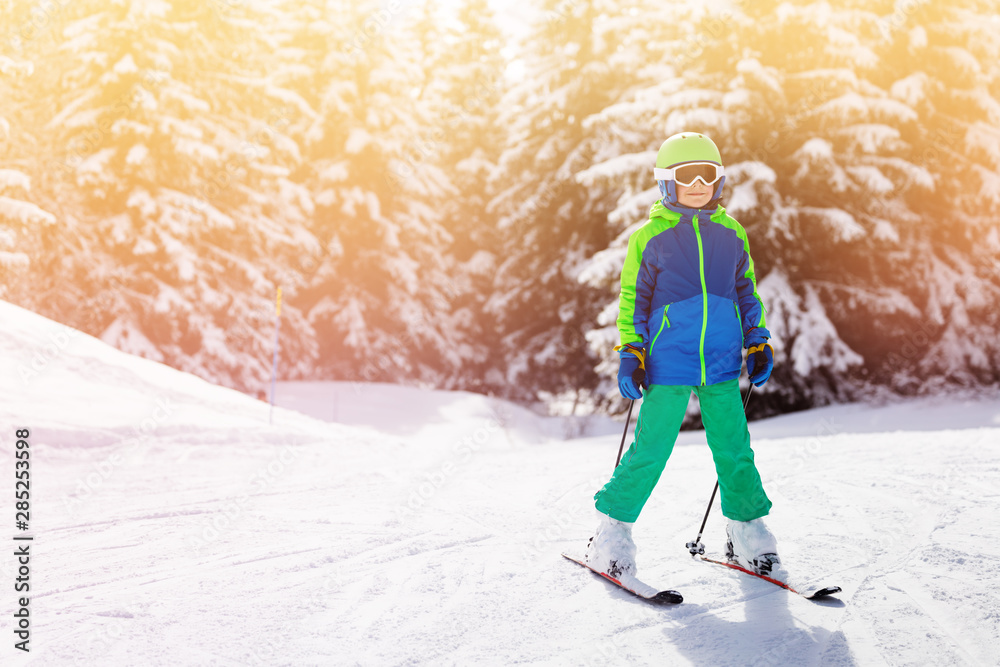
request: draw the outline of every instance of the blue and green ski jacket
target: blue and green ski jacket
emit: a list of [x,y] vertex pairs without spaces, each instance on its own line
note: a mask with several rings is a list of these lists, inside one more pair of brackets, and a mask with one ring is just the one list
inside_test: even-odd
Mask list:
[[668,207],[658,200],[651,208],[648,222],[631,235],[621,277],[621,291],[617,324],[622,345],[640,346],[646,350],[646,374],[650,384],[675,385],[707,385],[738,378],[742,368],[742,351],[745,341],[761,342],[771,336],[765,326],[765,310],[756,289],[754,268],[745,229],[720,206],[714,212],[675,205]]

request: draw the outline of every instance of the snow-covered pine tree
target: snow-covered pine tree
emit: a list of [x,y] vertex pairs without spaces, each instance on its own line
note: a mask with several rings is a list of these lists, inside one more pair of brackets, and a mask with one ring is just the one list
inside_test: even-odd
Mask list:
[[865,381],[869,358],[882,335],[866,328],[896,319],[910,308],[905,293],[884,278],[885,255],[894,252],[895,237],[884,213],[888,208],[905,212],[904,199],[910,190],[931,187],[929,173],[905,158],[906,145],[900,136],[915,119],[913,112],[869,80],[882,64],[873,49],[879,37],[879,14],[861,2],[799,4],[742,3],[732,19],[738,27],[710,46],[719,57],[712,64],[716,82],[727,93],[722,107],[731,119],[726,159],[734,166],[727,209],[747,227],[758,268],[759,290],[766,303],[776,357],[774,378],[756,403],[763,408],[798,408],[849,398]]
[[[287,99],[266,78],[268,7],[250,3],[152,2],[111,2],[83,0],[64,7],[51,26],[24,44],[24,57],[34,62],[37,72],[31,88],[20,90],[19,112],[28,119],[46,164],[45,194],[67,222],[46,240],[46,266],[40,267],[33,308],[99,336],[119,347],[248,391],[263,390],[270,370],[275,286],[294,288],[298,278],[297,258],[315,243],[304,226],[297,188],[288,180],[288,167],[295,162],[296,147],[283,136]],[[309,368],[314,352],[310,327],[292,302],[283,311],[284,374],[294,376]],[[19,6],[24,21],[32,8]]]
[[493,293],[487,306],[500,323],[498,346],[507,362],[506,375],[511,396],[528,401],[543,395],[585,396],[596,386],[595,359],[584,337],[601,308],[601,291],[577,280],[587,258],[608,244],[606,216],[620,187],[582,186],[575,176],[603,156],[604,138],[585,127],[585,120],[619,98],[640,63],[619,63],[627,32],[617,29],[624,15],[640,21],[642,12],[602,0],[544,0],[523,53],[524,72],[504,97],[501,123],[509,132],[493,185],[496,194],[489,209],[503,235]]
[[935,388],[943,382],[970,385],[1000,382],[1000,270],[1000,117],[1000,32],[995,1],[962,0],[948,3],[884,3],[879,20],[883,38],[879,50],[885,65],[872,76],[892,97],[912,109],[917,118],[904,138],[910,148],[907,157],[933,174],[934,190],[923,190],[907,202],[917,224],[899,225],[900,248],[890,259],[894,280],[915,305],[910,317],[898,323],[898,332],[877,360],[881,375],[891,377],[894,388],[904,391]]
[[[997,297],[995,253],[980,253],[972,239],[995,222],[995,205],[986,196],[996,163],[969,146],[991,144],[989,131],[968,142],[968,135],[996,118],[997,101],[989,93],[989,79],[976,63],[996,63],[997,39],[987,28],[993,13],[984,2],[944,8],[922,3],[877,3],[841,2],[836,5],[781,6],[768,14],[755,14],[753,25],[771,27],[774,32],[751,36],[772,47],[761,50],[761,62],[782,70],[785,92],[801,111],[784,117],[776,126],[782,136],[768,139],[796,150],[773,164],[789,222],[790,240],[771,249],[786,275],[774,275],[794,287],[788,301],[815,304],[797,327],[800,352],[791,349],[792,370],[816,390],[816,370],[830,389],[850,390],[865,385],[889,386],[900,391],[919,391],[925,384],[997,382],[997,316],[986,305]],[[861,356],[856,373],[843,373],[849,354],[837,355],[818,367],[805,362],[841,345]],[[827,25],[828,38],[808,33],[815,25]],[[839,81],[823,71],[840,64]],[[800,44],[791,56],[776,45]],[[832,48],[817,60],[820,42]],[[969,198],[971,183],[984,186]],[[928,31],[936,44],[925,49]],[[930,99],[921,100],[923,82]]]
[[455,237],[454,254],[462,263],[480,251],[494,252],[495,228],[485,210],[488,204],[487,183],[501,150],[504,136],[499,118],[506,60],[501,53],[504,37],[495,22],[487,0],[465,0],[457,9],[453,22],[446,22],[441,53],[431,77],[439,90],[441,107],[437,114],[435,131],[442,148],[441,163],[463,196],[448,203],[455,206],[447,216],[449,229]]
[[449,15],[438,16],[436,22],[443,27],[435,33],[427,29],[423,35],[438,38],[424,48],[434,48],[433,57],[424,56],[425,96],[433,96],[436,109],[432,113],[434,158],[456,189],[457,195],[446,198],[441,204],[443,223],[453,239],[450,252],[455,261],[453,306],[455,325],[462,338],[464,354],[459,372],[448,380],[447,386],[489,393],[505,393],[506,389],[498,346],[491,344],[500,325],[494,314],[487,312],[484,306],[491,293],[499,240],[495,218],[488,211],[490,179],[503,146],[504,134],[499,118],[506,62],[500,51],[505,39],[495,22],[488,0],[466,0]]
[[437,383],[456,371],[465,353],[451,315],[451,302],[456,290],[452,276],[453,264],[446,252],[452,240],[442,225],[441,205],[456,192],[436,163],[428,102],[419,98],[425,80],[419,64],[419,42],[412,26],[413,17],[399,4],[336,2],[299,2],[301,17],[286,46],[297,51],[298,68],[286,68],[283,84],[297,92],[315,112],[315,117],[295,131],[306,157],[298,180],[308,186],[314,206],[309,226],[322,245],[319,263],[304,294],[321,351],[318,372],[327,377],[373,381],[418,380]]
[[[54,216],[30,201],[31,180],[29,174],[22,170],[18,163],[28,162],[27,156],[19,155],[14,146],[13,131],[10,121],[0,115],[0,296],[8,298],[8,290],[14,276],[23,272],[28,265],[35,236],[31,228],[38,225],[52,225],[57,221]],[[7,81],[15,77],[29,77],[32,69],[29,63],[19,62],[0,53],[0,99],[11,99],[10,90],[7,86]],[[5,15],[9,8],[9,2],[0,2],[0,13]]]
[[[921,202],[935,197],[936,165],[920,157],[927,145],[920,113],[905,96],[925,75],[894,84],[923,67],[909,58],[890,59],[884,47],[886,23],[895,4],[843,3],[741,3],[719,14],[704,16],[689,28],[691,39],[701,47],[672,81],[652,81],[629,102],[606,109],[598,122],[609,127],[652,127],[643,149],[650,151],[666,136],[680,130],[704,131],[717,140],[727,164],[727,210],[748,228],[761,293],[769,309],[768,324],[775,336],[776,371],[755,407],[766,409],[802,407],[848,396],[867,384],[894,384],[892,350],[911,349],[910,368],[926,358],[955,359],[930,345],[942,332],[925,310],[927,265],[942,266],[925,253],[928,234],[954,233],[954,229],[930,232],[939,222]],[[644,155],[636,152],[617,156],[584,176],[609,173],[631,185],[611,219],[625,230],[608,250],[596,255],[585,275],[598,282],[619,266],[630,226],[641,223],[646,210],[635,202],[652,178],[635,185],[629,164]],[[936,252],[950,257],[953,268],[968,263],[971,254],[953,244]],[[606,372],[611,373],[610,334],[594,334],[592,340],[606,352]],[[942,31],[955,32],[954,20],[936,22]],[[614,303],[602,317],[605,325],[614,323]],[[987,37],[980,35],[971,41],[987,53]],[[981,86],[976,93],[982,108],[990,107]],[[974,170],[987,183],[982,157]],[[965,12],[965,24],[976,23],[975,12]],[[952,85],[941,79],[934,86],[943,92]],[[981,304],[984,291],[973,291]],[[997,329],[989,323],[981,333]],[[979,13],[980,25],[989,18]]]

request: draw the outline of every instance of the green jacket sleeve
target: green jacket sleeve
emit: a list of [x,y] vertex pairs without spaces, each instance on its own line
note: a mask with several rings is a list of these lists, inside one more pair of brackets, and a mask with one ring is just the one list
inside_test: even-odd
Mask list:
[[649,310],[652,299],[654,283],[650,267],[642,261],[647,239],[639,230],[630,236],[627,254],[621,275],[621,289],[617,322],[621,345],[635,343],[645,347],[648,340],[648,326]]
[[766,327],[766,310],[757,291],[757,284],[753,259],[750,254],[749,242],[745,230],[740,226],[736,229],[744,244],[744,252],[736,270],[735,280],[742,326],[745,340],[748,344],[758,342],[760,338],[766,339],[770,337],[770,333]]

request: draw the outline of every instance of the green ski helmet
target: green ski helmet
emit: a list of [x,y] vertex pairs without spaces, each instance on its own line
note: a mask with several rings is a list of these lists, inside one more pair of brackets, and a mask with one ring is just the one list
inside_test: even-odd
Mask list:
[[[676,184],[691,185],[697,179],[708,185],[716,184],[710,206],[712,206],[721,194],[725,181],[724,170],[719,149],[711,139],[703,134],[692,132],[683,132],[671,136],[663,142],[657,154],[654,173],[665,204],[677,204]],[[681,170],[683,166],[689,164],[689,168]]]

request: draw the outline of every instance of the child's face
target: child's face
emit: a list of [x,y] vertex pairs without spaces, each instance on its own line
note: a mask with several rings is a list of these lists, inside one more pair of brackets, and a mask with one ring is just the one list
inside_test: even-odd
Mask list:
[[699,208],[706,205],[712,198],[714,191],[715,185],[705,185],[700,180],[696,180],[691,186],[676,185],[678,200],[679,204],[691,208]]

